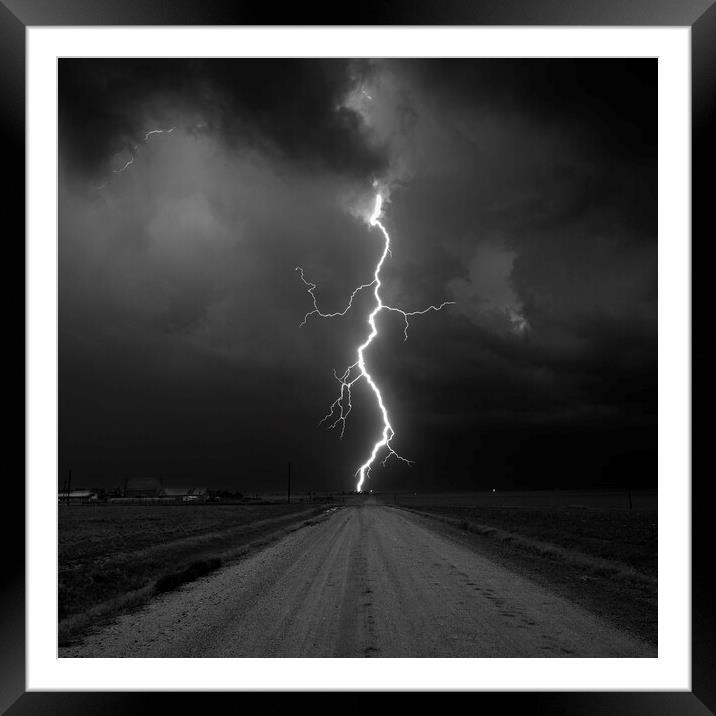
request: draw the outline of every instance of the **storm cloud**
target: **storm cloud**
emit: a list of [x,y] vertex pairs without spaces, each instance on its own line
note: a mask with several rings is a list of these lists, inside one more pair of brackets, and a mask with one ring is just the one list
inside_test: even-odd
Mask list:
[[228,149],[252,147],[264,154],[363,178],[384,170],[386,159],[381,148],[369,144],[359,115],[344,106],[344,98],[366,70],[358,61],[336,60],[332,61],[263,59],[228,60],[179,59],[155,60],[111,59],[101,60],[63,59],[59,76],[59,114],[61,149],[66,158],[84,172],[98,176],[109,169],[110,157],[143,143],[147,130],[177,125],[187,132],[204,133],[220,138]]
[[399,315],[380,316],[381,336],[368,357],[390,407],[399,451],[416,462],[412,468],[395,462],[373,472],[374,489],[650,484],[656,481],[657,253],[656,208],[656,61],[646,60],[237,60],[60,60],[60,116],[60,481],[70,467],[79,482],[112,485],[125,476],[154,475],[239,489],[279,489],[287,461],[292,461],[299,489],[349,489],[378,427],[371,397],[358,387],[344,439],[317,424],[337,394],[332,372],[354,361],[354,348],[364,337],[371,296],[365,291],[346,318],[300,323],[312,304],[294,269],[301,265],[326,311],[341,309],[354,287],[371,279],[381,240],[366,222],[377,182],[387,199],[384,221],[392,237],[392,254],[384,269],[385,301],[411,311],[447,299],[457,305],[412,321],[406,343]]

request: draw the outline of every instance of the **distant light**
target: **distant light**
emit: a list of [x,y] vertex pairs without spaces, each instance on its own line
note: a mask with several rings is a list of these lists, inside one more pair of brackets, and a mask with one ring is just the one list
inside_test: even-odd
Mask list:
[[497,491],[493,488],[492,491],[494,493]]

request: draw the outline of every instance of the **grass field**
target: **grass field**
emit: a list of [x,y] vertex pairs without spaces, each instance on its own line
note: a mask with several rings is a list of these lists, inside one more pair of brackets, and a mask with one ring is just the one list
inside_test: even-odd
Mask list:
[[59,637],[62,645],[100,621],[144,602],[156,592],[165,591],[204,574],[255,547],[284,534],[304,521],[310,521],[326,511],[327,505],[289,504],[264,505],[167,505],[93,505],[59,506],[58,566],[59,570],[58,599]]

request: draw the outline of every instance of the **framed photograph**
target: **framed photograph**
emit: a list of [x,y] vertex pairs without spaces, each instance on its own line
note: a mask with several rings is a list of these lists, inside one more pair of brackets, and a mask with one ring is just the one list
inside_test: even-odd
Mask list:
[[3,0],[0,10],[6,163],[27,180],[12,182],[6,204],[25,230],[26,344],[25,522],[7,548],[16,561],[4,584],[0,707],[11,713],[137,712],[156,699],[230,698],[238,691],[470,691],[491,709],[510,705],[547,713],[710,713],[716,708],[713,595],[707,576],[706,504],[691,469],[691,236],[706,208],[706,183],[697,172],[714,155],[708,124],[714,105],[716,11],[710,2],[604,5],[518,2],[365,7],[352,19],[288,10],[276,26],[253,4],[46,3]]

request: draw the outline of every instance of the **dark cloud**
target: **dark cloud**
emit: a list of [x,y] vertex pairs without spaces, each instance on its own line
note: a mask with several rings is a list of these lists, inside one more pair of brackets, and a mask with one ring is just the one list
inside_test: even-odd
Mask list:
[[416,85],[436,97],[449,111],[463,112],[470,107],[481,113],[523,116],[527,112],[531,121],[545,127],[552,125],[578,134],[586,152],[601,151],[606,147],[619,156],[639,157],[646,162],[654,162],[657,139],[657,96],[655,90],[655,64],[651,59],[584,59],[577,61],[566,61],[562,59],[497,59],[468,62],[453,59],[398,62],[399,72],[413,77]]
[[[371,295],[360,295],[347,317],[298,325],[311,305],[294,267],[303,266],[326,311],[342,309],[352,288],[370,279],[381,239],[364,221],[377,177],[388,197],[385,219],[394,247],[383,273],[385,301],[412,310],[450,298],[456,306],[412,321],[407,343],[399,315],[380,316],[381,337],[368,356],[398,432],[397,446],[416,466],[392,465],[375,473],[375,488],[656,484],[657,275],[656,190],[656,64],[655,60],[219,61],[60,61],[60,132],[62,165],[73,179],[60,186],[60,464],[80,480],[114,482],[124,475],[158,473],[179,481],[202,479],[243,489],[281,489],[286,461],[291,459],[299,488],[352,488],[354,472],[376,435],[375,406],[359,386],[344,439],[317,426],[336,394],[332,371],[353,362],[355,346],[364,338]],[[122,174],[111,173],[135,142],[135,164]],[[142,138],[153,126],[177,126],[175,133]],[[107,188],[91,188],[110,176]]]
[[178,125],[183,129],[219,136],[229,148],[247,147],[321,168],[364,179],[385,169],[386,159],[381,147],[369,145],[360,116],[342,104],[345,97],[363,71],[357,61],[281,60],[167,59],[163,60],[123,59],[62,59],[59,63],[59,115],[61,152],[73,165],[96,178],[109,172],[111,157],[141,143],[148,129]]

